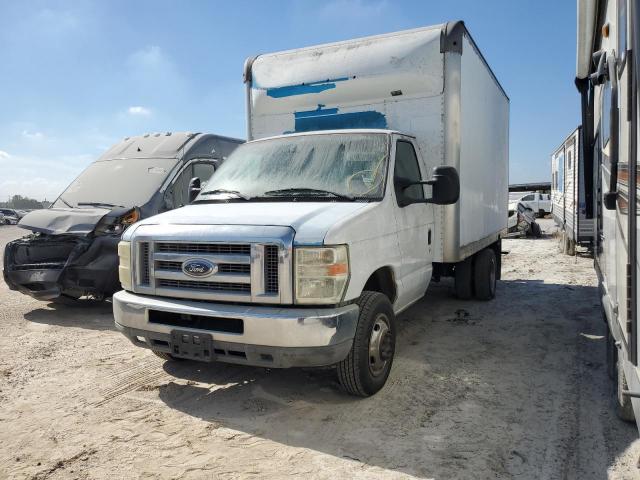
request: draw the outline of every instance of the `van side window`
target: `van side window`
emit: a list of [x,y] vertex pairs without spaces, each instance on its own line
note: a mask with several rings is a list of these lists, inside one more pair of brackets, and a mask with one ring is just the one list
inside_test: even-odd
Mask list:
[[[422,180],[416,154],[413,145],[406,141],[397,141],[396,148],[395,167],[394,174],[395,178],[402,178],[417,182]],[[423,186],[419,185],[414,185],[404,190],[404,195],[412,199],[419,200],[425,199]],[[396,191],[396,198],[402,192]]]
[[189,202],[189,182],[194,177],[200,178],[203,187],[213,174],[215,170],[215,165],[210,162],[193,163],[180,172],[173,183],[167,190],[165,197],[167,208],[172,209],[187,205]]
[[534,198],[534,194],[530,194],[525,196],[520,200],[523,201],[533,201],[535,197]]

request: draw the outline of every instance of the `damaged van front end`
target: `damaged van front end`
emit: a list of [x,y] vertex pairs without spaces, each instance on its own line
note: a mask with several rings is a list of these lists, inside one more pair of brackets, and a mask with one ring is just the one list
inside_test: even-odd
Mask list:
[[69,209],[66,213],[59,209],[50,209],[33,212],[25,217],[19,225],[34,232],[7,244],[4,255],[4,278],[9,288],[22,292],[40,300],[53,300],[58,298],[75,299],[84,296],[101,299],[112,294],[119,289],[117,269],[117,245],[123,230],[140,217],[137,209],[118,209],[110,210],[97,208],[93,209]]

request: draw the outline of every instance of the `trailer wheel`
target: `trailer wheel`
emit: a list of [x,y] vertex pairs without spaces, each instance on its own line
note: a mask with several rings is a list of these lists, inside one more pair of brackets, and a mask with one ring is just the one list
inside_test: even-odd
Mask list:
[[467,300],[473,298],[473,267],[472,258],[470,257],[456,264],[454,273],[455,277],[455,293],[458,299]]
[[357,327],[351,350],[346,358],[337,364],[337,371],[339,382],[346,392],[352,395],[366,397],[373,395],[383,387],[389,375],[394,357],[396,330],[394,313],[389,299],[383,294],[376,292],[364,291],[357,302],[360,309]]
[[540,226],[537,222],[533,222],[531,225],[532,234],[534,238],[540,238],[542,235],[541,227]]
[[154,350],[151,351],[158,357],[166,361],[179,361],[182,359],[173,356],[170,354],[165,352]]
[[631,398],[622,394],[623,391],[628,389],[627,384],[619,354],[617,354],[616,373],[614,381],[615,385],[616,413],[619,418],[628,422],[633,422],[635,418],[632,405]]
[[489,300],[495,297],[497,273],[497,265],[496,256],[494,250],[490,248],[486,248],[475,255],[474,266],[474,279],[475,295],[478,300]]

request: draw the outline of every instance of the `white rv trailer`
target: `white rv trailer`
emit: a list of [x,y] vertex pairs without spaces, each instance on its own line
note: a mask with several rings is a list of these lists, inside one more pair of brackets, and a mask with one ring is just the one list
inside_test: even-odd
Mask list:
[[396,328],[395,315],[422,298],[432,279],[453,275],[459,298],[493,299],[500,274],[500,242],[507,223],[509,100],[461,21],[443,25],[258,56],[245,62],[249,142],[229,157],[193,205],[132,225],[120,243],[122,291],[113,296],[116,326],[137,345],[154,350],[168,360],[174,357],[272,367],[334,365],[344,390],[355,395],[372,395],[385,384],[394,357]]
[[575,245],[592,246],[594,231],[594,223],[592,211],[587,212],[587,202],[585,188],[585,179],[584,158],[581,137],[581,127],[578,127],[565,139],[561,145],[551,156],[552,179],[551,188],[552,214],[555,221],[562,233],[563,250],[570,255],[575,254]]
[[576,84],[581,94],[582,112],[582,130],[587,206],[592,210],[595,220],[594,252],[603,309],[607,324],[607,370],[613,380],[617,411],[621,418],[640,420],[640,370],[638,366],[639,329],[638,320],[638,278],[640,274],[638,260],[638,194],[637,190],[638,156],[638,82],[640,62],[640,15],[638,2],[633,0],[578,0]]

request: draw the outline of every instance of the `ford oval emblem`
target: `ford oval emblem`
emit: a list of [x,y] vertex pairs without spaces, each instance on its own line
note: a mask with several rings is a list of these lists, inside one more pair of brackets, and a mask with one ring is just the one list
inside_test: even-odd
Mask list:
[[186,275],[194,277],[206,277],[216,273],[218,269],[217,265],[214,264],[206,260],[200,259],[194,259],[186,261],[182,264],[182,270]]

